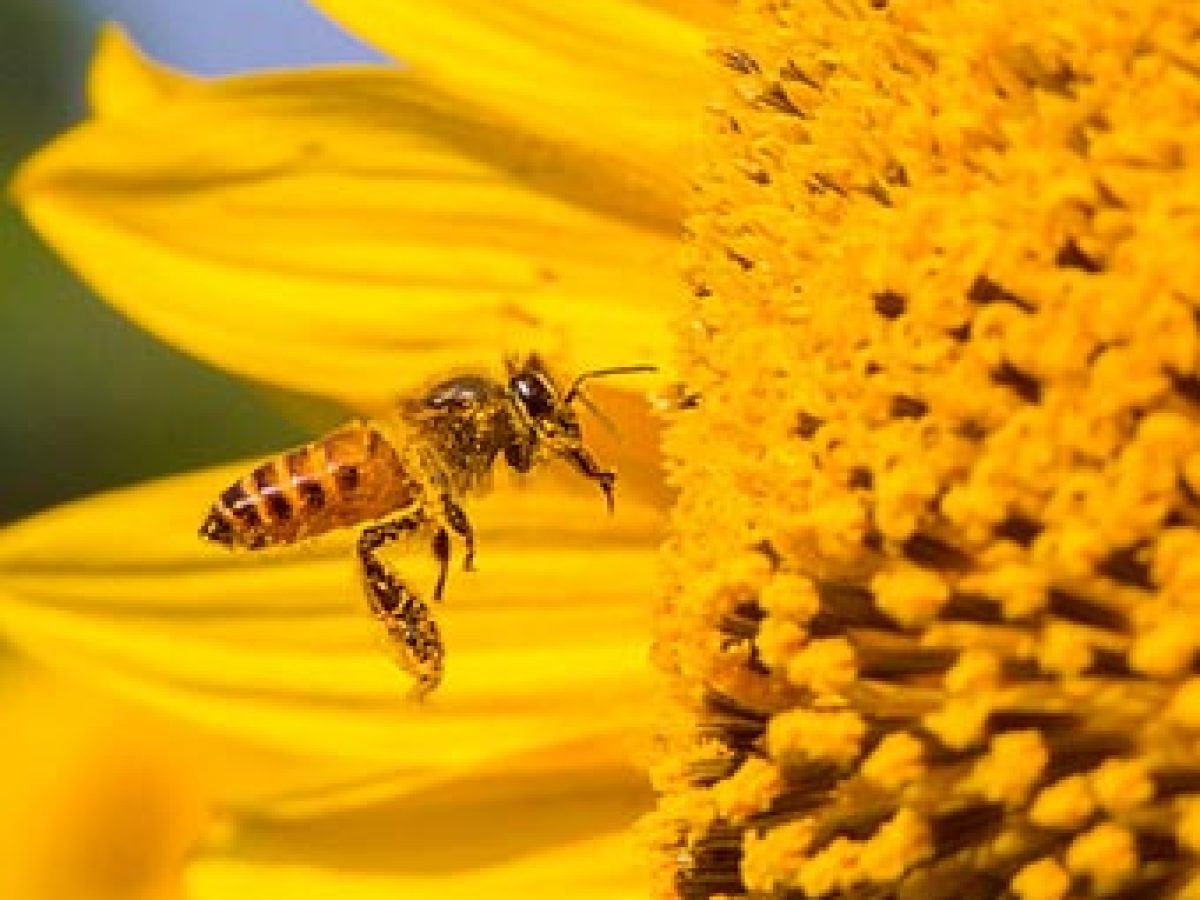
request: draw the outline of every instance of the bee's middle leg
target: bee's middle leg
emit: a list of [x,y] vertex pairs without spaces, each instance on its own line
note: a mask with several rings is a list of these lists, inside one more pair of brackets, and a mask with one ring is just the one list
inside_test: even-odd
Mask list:
[[383,625],[391,641],[398,663],[417,679],[417,696],[423,696],[438,686],[442,676],[444,648],[437,625],[433,620],[428,605],[376,554],[379,548],[418,528],[421,522],[415,518],[403,517],[365,529],[360,536],[357,550],[365,591],[373,614]]
[[450,559],[450,539],[446,528],[440,528],[435,532],[432,542],[432,551],[439,564],[439,571],[432,598],[437,602],[441,602],[448,575]]
[[475,538],[473,528],[465,511],[449,493],[442,495],[441,500],[447,524],[453,532],[463,538],[466,546],[463,567],[466,572],[474,569],[475,547]]
[[467,571],[474,569],[475,542],[473,529],[467,515],[449,493],[442,493],[441,498],[446,524],[450,527],[441,527],[436,530],[432,540],[431,549],[439,564],[439,572],[433,595],[435,601],[441,602],[448,576],[451,552],[450,531],[464,538],[466,546],[463,568]]

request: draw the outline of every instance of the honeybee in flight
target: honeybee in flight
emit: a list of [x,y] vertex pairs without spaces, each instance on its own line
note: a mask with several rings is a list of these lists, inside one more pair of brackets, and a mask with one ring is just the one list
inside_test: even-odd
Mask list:
[[440,570],[431,596],[442,599],[449,569],[452,533],[465,541],[464,570],[472,569],[475,552],[474,530],[460,500],[484,487],[497,456],[521,474],[552,458],[562,458],[603,490],[610,513],[613,509],[615,473],[602,467],[584,444],[573,404],[577,400],[594,409],[580,390],[586,380],[603,376],[655,371],[646,365],[607,368],[583,373],[562,393],[535,354],[522,361],[507,359],[507,382],[483,375],[460,375],[438,382],[422,398],[399,401],[395,423],[389,427],[373,422],[351,422],[311,443],[263,462],[220,494],[200,528],[201,537],[226,546],[252,549],[294,543],[338,528],[365,524],[356,544],[364,591],[373,614],[385,628],[400,665],[415,677],[418,697],[435,689],[441,680],[445,650],[430,608],[378,554],[379,549],[405,535],[427,535]]

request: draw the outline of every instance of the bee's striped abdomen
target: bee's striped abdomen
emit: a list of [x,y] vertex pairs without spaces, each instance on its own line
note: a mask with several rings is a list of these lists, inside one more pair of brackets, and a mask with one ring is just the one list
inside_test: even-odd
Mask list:
[[395,451],[374,426],[356,423],[334,432],[313,443],[279,455],[257,466],[245,477],[229,486],[215,503],[201,529],[201,535],[216,542],[255,549],[273,544],[284,544],[382,516],[414,502],[421,486],[406,473]]

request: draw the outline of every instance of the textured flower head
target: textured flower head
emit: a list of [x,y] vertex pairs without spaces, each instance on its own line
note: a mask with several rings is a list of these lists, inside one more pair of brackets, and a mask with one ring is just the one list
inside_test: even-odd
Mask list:
[[1195,838],[1198,779],[1196,570],[1199,434],[1196,258],[1200,201],[1200,17],[1189,8],[1141,2],[1003,4],[895,2],[745,4],[739,26],[726,35],[730,85],[714,108],[692,227],[694,309],[686,381],[701,399],[666,435],[680,487],[658,656],[681,698],[654,776],[666,799],[647,827],[665,851],[665,894],[811,897],[1185,897],[1200,887]]

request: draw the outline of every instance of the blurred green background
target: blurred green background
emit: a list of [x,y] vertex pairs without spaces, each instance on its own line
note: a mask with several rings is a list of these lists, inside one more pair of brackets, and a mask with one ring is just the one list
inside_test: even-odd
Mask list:
[[[59,502],[105,488],[241,457],[262,455],[298,442],[337,419],[341,412],[305,399],[264,392],[211,369],[154,341],[90,294],[31,233],[7,199],[0,206],[0,387],[0,525]],[[18,160],[82,116],[83,80],[97,22],[110,11],[83,0],[0,0],[0,177],[6,184]],[[167,18],[169,4],[154,0],[137,0]],[[289,36],[264,27],[262,39],[286,42]]]

